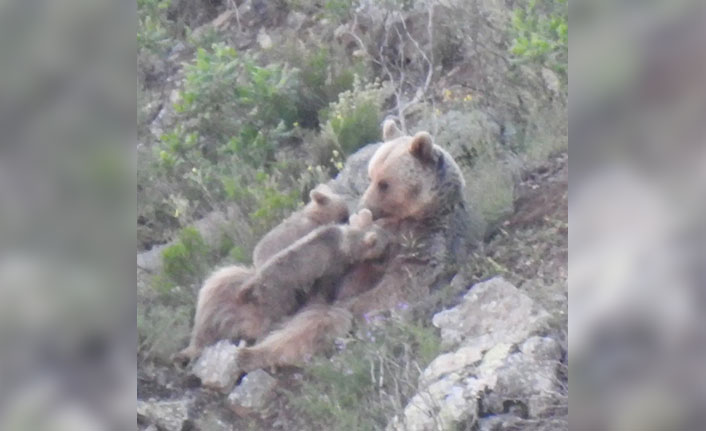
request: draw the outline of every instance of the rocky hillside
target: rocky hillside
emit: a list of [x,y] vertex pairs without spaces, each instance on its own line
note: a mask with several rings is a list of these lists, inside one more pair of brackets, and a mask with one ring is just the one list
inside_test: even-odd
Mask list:
[[[138,423],[142,429],[178,430],[283,429],[565,429],[567,412],[566,333],[567,283],[567,148],[566,3],[562,1],[471,1],[419,2],[203,0],[193,1],[140,0],[138,38],[139,104],[138,241]],[[302,203],[312,186],[333,179],[354,186],[366,183],[364,164],[356,162],[369,144],[380,140],[380,122],[391,115],[410,133],[425,129],[459,161],[468,185],[470,254],[451,256],[451,273],[438,274],[423,300],[359,326],[333,350],[302,369],[262,370],[243,377],[227,373],[228,344],[215,349],[212,355],[224,355],[200,379],[172,364],[170,357],[187,343],[196,294],[204,276],[220,264],[249,263],[256,240]],[[204,382],[225,379],[215,391]]]

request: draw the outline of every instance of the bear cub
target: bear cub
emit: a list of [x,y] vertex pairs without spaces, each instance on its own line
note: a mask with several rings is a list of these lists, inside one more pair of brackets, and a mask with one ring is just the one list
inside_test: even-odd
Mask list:
[[242,286],[238,293],[238,302],[245,304],[258,304],[270,317],[270,323],[297,310],[311,298],[314,285],[321,280],[334,280],[340,278],[354,263],[380,258],[386,252],[389,241],[385,232],[373,224],[371,211],[364,209],[351,216],[349,225],[331,225],[318,228],[271,258]]
[[261,267],[273,256],[317,228],[324,225],[347,222],[349,215],[348,207],[343,197],[335,193],[326,184],[321,184],[310,192],[310,202],[301,210],[294,213],[262,238],[253,251],[253,263],[256,268]]

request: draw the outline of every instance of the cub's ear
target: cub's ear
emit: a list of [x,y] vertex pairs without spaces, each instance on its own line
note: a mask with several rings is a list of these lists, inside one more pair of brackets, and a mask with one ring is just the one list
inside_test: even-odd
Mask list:
[[366,233],[363,239],[363,243],[368,247],[371,248],[375,246],[378,240],[378,235],[374,232],[370,232]]
[[390,141],[397,138],[402,134],[396,124],[394,120],[389,119],[384,121],[382,134],[383,136],[383,142]]
[[427,132],[417,132],[412,139],[409,150],[412,155],[418,159],[423,162],[433,162],[433,143],[431,135]]
[[326,205],[330,200],[329,196],[323,187],[318,187],[310,191],[309,195],[311,200],[315,202],[320,205]]

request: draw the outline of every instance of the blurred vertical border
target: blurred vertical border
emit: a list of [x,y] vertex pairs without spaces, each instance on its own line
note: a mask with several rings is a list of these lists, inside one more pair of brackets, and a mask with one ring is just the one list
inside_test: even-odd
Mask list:
[[0,430],[127,430],[135,428],[135,353],[136,349],[135,274],[136,20],[135,1],[79,0],[0,0]]
[[570,88],[569,129],[571,157],[571,176],[569,196],[570,245],[569,310],[570,421],[572,430],[706,430],[706,326],[704,310],[706,303],[706,9],[703,2],[691,0],[645,2],[572,0],[570,4]]

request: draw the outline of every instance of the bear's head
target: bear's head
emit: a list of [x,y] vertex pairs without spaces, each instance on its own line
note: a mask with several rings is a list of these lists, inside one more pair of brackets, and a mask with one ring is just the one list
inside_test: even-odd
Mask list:
[[434,144],[431,135],[426,132],[420,132],[412,136],[398,136],[398,131],[386,122],[383,128],[383,137],[387,139],[371,158],[368,165],[370,184],[361,199],[361,206],[370,209],[375,219],[384,217],[397,220],[408,219],[421,220],[442,210],[448,197],[453,195],[453,199],[460,199],[460,192],[464,184],[460,170],[449,154]]
[[346,223],[348,219],[349,213],[348,207],[345,200],[342,196],[337,194],[328,186],[324,184],[320,184],[310,192],[310,201],[307,205],[305,210],[308,217],[317,223],[322,225],[330,223]]

